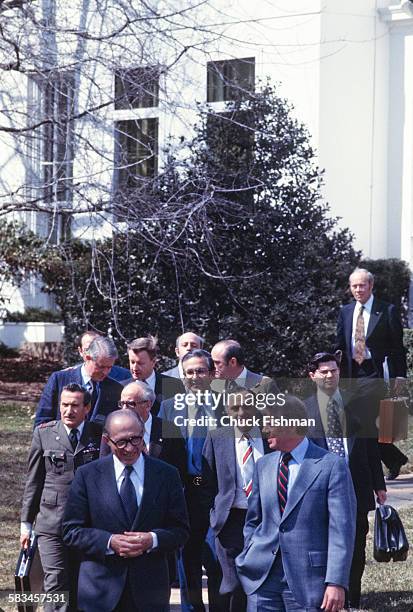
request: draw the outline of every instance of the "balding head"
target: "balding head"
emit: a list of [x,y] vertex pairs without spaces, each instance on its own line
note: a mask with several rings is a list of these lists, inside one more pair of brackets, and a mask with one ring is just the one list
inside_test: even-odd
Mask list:
[[216,378],[236,380],[242,372],[244,365],[244,357],[242,347],[236,340],[231,339],[228,339],[217,342],[212,349],[211,354],[214,362]]
[[192,350],[197,349],[203,349],[204,339],[197,335],[192,332],[186,332],[177,338],[175,351],[178,358],[181,360],[183,356]]

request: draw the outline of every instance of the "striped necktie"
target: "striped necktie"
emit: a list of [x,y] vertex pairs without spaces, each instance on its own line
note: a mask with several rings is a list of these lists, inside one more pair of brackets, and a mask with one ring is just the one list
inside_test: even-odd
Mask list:
[[250,434],[244,433],[239,442],[241,449],[242,454],[241,463],[241,471],[243,482],[243,488],[247,498],[251,495],[252,489],[252,481],[254,470],[254,459],[253,448],[251,443],[251,439]]
[[288,463],[292,458],[292,454],[288,453],[284,453],[281,459],[278,472],[277,487],[278,496],[279,504],[281,515],[283,514],[286,506],[288,495],[288,488],[289,470]]

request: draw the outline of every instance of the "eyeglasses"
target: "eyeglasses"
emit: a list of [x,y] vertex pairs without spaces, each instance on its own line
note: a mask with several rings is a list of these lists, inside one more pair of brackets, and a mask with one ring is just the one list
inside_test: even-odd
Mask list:
[[138,401],[128,400],[121,401],[123,400],[119,400],[117,404],[118,408],[128,408],[132,409],[137,407],[137,405],[146,404],[149,400],[142,400]]
[[137,447],[142,442],[143,438],[143,436],[135,436],[125,439],[121,439],[117,441],[112,440],[109,436],[107,436],[109,441],[113,443],[118,449],[125,449],[129,442],[132,446]]
[[206,368],[193,368],[195,369],[191,369],[185,370],[185,376],[192,376],[195,374],[200,376],[204,376],[208,374],[209,372],[210,371]]

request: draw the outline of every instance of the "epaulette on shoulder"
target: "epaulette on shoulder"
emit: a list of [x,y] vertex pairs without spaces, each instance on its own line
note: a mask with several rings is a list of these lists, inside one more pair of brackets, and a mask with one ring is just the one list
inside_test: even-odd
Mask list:
[[48,427],[54,426],[57,422],[56,420],[52,420],[54,421],[44,422],[39,425],[39,429],[45,428]]

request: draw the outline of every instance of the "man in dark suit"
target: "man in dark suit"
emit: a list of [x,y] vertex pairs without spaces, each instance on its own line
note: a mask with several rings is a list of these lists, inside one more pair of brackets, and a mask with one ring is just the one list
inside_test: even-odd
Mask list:
[[[185,440],[186,450],[185,497],[188,508],[190,524],[190,536],[182,554],[185,578],[181,574],[181,601],[187,610],[193,612],[206,612],[202,599],[202,550],[209,526],[209,510],[203,489],[207,486],[202,477],[202,450],[208,430],[218,427],[222,411],[219,394],[211,395],[211,381],[214,375],[214,366],[210,353],[201,349],[196,349],[183,356],[182,363],[187,393],[178,395],[163,402],[159,413],[160,417],[178,426]],[[206,564],[208,579],[208,599],[210,612],[218,612],[220,608],[219,586],[221,577],[219,565],[212,556]]]
[[158,373],[155,368],[159,350],[156,337],[150,336],[135,339],[127,345],[131,377],[121,382],[124,386],[136,380],[144,381],[155,392],[155,399],[151,411],[154,416],[158,414],[161,402],[165,399],[172,397],[176,394],[184,392],[184,387],[181,381],[175,378]]
[[169,610],[169,600],[170,592],[167,559],[167,553],[172,552],[184,544],[188,535],[188,520],[182,488],[178,472],[174,467],[142,453],[144,427],[142,421],[131,411],[126,409],[114,412],[107,419],[104,434],[113,454],[77,471],[69,496],[63,526],[63,540],[83,554],[79,575],[78,606],[85,612],[131,612],[165,612]]
[[255,406],[255,395],[245,389],[239,388],[233,390],[228,396],[226,411],[229,417],[227,425],[208,432],[203,451],[204,460],[203,475],[207,484],[205,491],[208,496],[207,501],[210,510],[210,523],[215,535],[215,545],[223,576],[220,592],[223,597],[222,610],[229,612],[243,612],[246,608],[246,596],[239,581],[235,566],[235,558],[243,549],[243,531],[248,504],[252,489],[252,476],[255,462],[269,450],[267,440],[262,438],[259,422],[259,414]]
[[59,409],[61,391],[65,385],[73,382],[86,387],[91,395],[91,408],[88,418],[103,425],[106,416],[117,407],[122,388],[121,384],[109,378],[108,374],[118,356],[117,350],[112,340],[105,337],[96,337],[89,346],[83,365],[55,372],[51,375],[44,389],[36,410],[34,426],[60,418]]
[[[125,386],[122,391],[119,403],[119,407],[129,409],[136,413],[140,417],[144,424],[144,447],[145,451],[148,455],[162,460],[172,465],[177,468],[183,482],[186,471],[186,453],[184,440],[178,427],[171,423],[151,414],[151,408],[155,400],[155,393],[146,383],[137,380]],[[102,439],[101,452],[101,456],[105,456],[111,452],[108,444]]]
[[212,386],[213,389],[220,390],[231,390],[232,386],[237,386],[250,389],[260,383],[262,379],[262,375],[251,371],[246,368],[243,349],[238,341],[231,339],[222,340],[215,344],[211,351],[211,355],[214,362],[216,380]]
[[[355,301],[341,308],[338,319],[337,328],[336,349],[342,350],[343,356],[340,369],[342,377],[355,380],[360,406],[360,413],[366,414],[373,428],[378,411],[378,403],[384,394],[383,375],[383,365],[386,358],[390,381],[394,381],[394,391],[396,395],[404,388],[407,368],[406,361],[406,352],[403,345],[403,331],[399,315],[394,305],[379,300],[373,296],[374,277],[368,270],[356,268],[349,278],[350,288]],[[397,478],[401,468],[407,461],[407,457],[393,444],[380,444],[381,459],[389,469],[388,479]]]
[[21,515],[21,545],[27,549],[34,522],[39,545],[39,550],[44,573],[44,591],[49,594],[70,590],[70,606],[49,603],[45,603],[45,610],[76,610],[76,598],[77,560],[71,556],[63,542],[61,533],[63,516],[69,488],[77,468],[98,458],[102,429],[98,424],[85,421],[90,409],[90,394],[81,386],[73,382],[62,389],[60,400],[60,420],[44,423],[35,429],[29,455],[28,470],[23,499]]
[[317,610],[321,608],[326,612],[336,612],[343,608],[350,570],[355,530],[355,497],[350,475],[345,460],[317,446],[305,437],[307,415],[302,402],[293,396],[286,396],[284,406],[268,406],[265,416],[274,420],[264,422],[270,448],[278,452],[268,454],[257,461],[253,477],[253,487],[244,530],[244,549],[236,560],[239,578],[248,598],[248,611],[284,611]]
[[[87,330],[76,338],[76,343],[77,349],[82,361],[86,361],[87,353],[89,347],[91,343],[96,337],[100,337],[102,335],[97,332],[93,330]],[[108,377],[119,382],[125,380],[129,374],[129,370],[123,367],[117,365],[113,365],[109,372]]]
[[355,491],[357,507],[356,530],[355,543],[350,575],[348,599],[351,607],[356,609],[360,606],[361,583],[365,565],[365,557],[366,537],[369,529],[368,512],[375,509],[374,491],[378,502],[383,505],[386,500],[386,491],[377,440],[373,438],[361,438],[354,435],[357,424],[351,412],[351,404],[339,391],[339,361],[338,356],[327,352],[316,354],[309,363],[309,375],[317,387],[317,392],[305,401],[308,417],[314,419],[315,425],[310,427],[307,435],[315,444],[339,455],[344,456],[349,467]]
[[183,380],[184,376],[181,361],[184,355],[185,355],[192,350],[197,349],[202,349],[204,344],[204,339],[192,332],[185,332],[176,338],[176,343],[175,352],[178,359],[177,365],[163,373],[164,375]]

